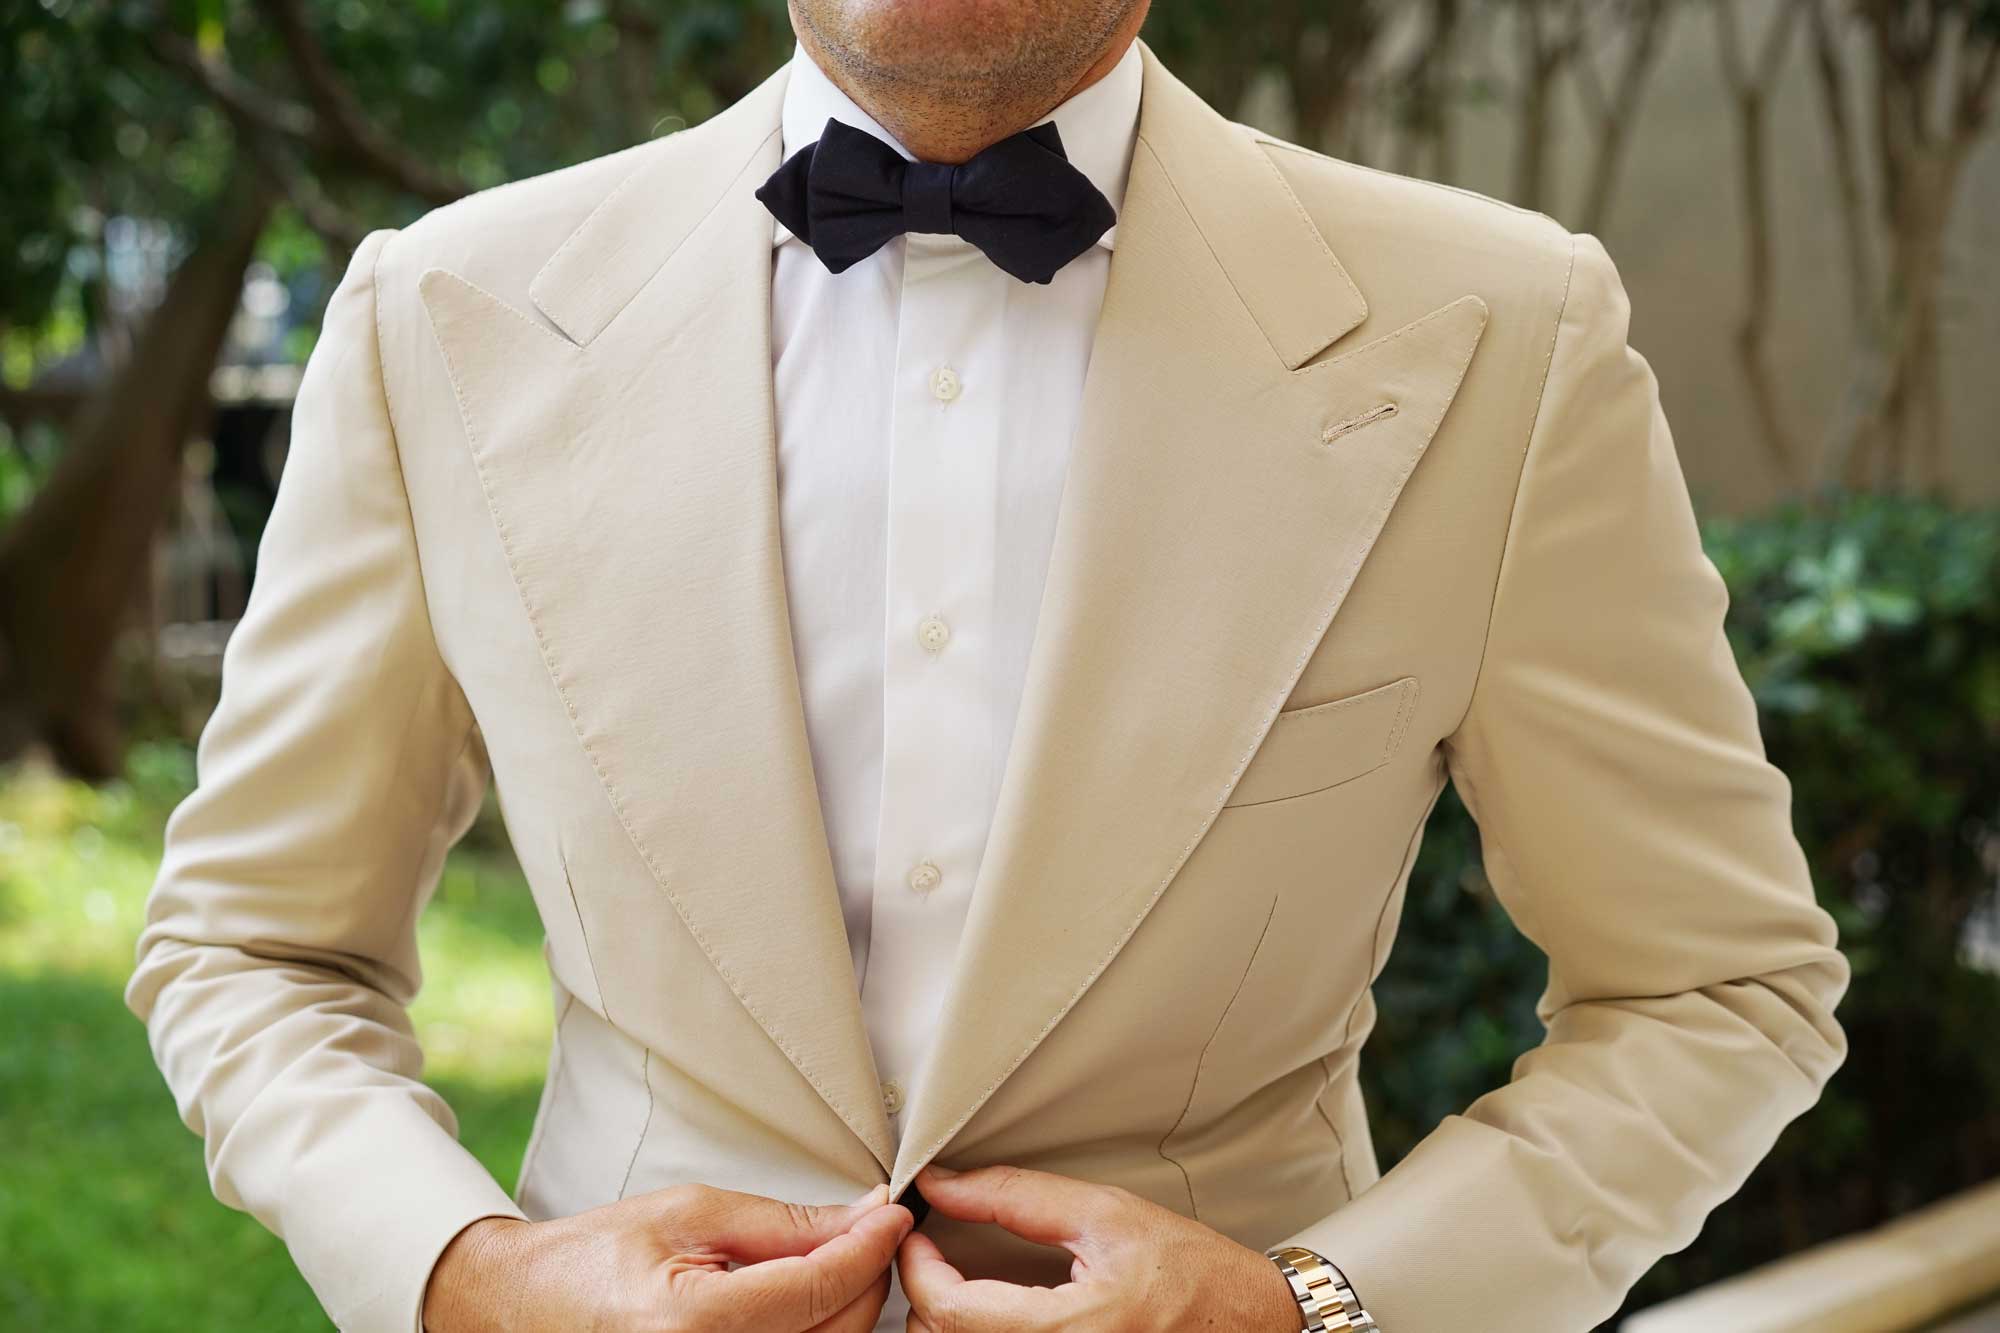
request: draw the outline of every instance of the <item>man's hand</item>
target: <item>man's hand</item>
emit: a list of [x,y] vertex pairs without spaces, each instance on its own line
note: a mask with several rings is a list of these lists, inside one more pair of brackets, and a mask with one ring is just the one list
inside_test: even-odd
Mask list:
[[890,1261],[913,1220],[907,1207],[886,1203],[887,1187],[879,1185],[860,1201],[847,1206],[807,1206],[692,1183],[662,1189],[564,1218],[532,1223],[511,1218],[484,1218],[462,1229],[440,1256],[427,1288],[422,1319],[426,1333],[503,1333],[510,1330],[589,1329],[603,1333],[871,1333],[888,1293]]
[[906,1333],[1032,1333],[1218,1329],[1257,1333],[1294,1333],[1303,1327],[1303,1315],[1282,1273],[1265,1255],[1126,1190],[1011,1166],[988,1166],[956,1174],[928,1165],[916,1181],[936,1212],[965,1221],[995,1224],[1031,1242],[1062,1247],[1072,1253],[1071,1281],[1056,1287],[1023,1286],[995,1280],[968,1280],[948,1262],[929,1237],[913,1230],[902,1241],[896,1255],[902,1287],[912,1306]]

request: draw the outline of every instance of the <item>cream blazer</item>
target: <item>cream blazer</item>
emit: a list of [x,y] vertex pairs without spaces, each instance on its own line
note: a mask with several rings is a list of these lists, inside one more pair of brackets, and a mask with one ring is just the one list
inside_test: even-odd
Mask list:
[[[1788,780],[1765,760],[1752,702],[1723,635],[1726,588],[1705,556],[1649,366],[1627,346],[1627,296],[1599,241],[1492,200],[1335,161],[1225,119],[1146,51],[1138,138],[1020,718],[933,1058],[893,1141],[865,1037],[806,742],[781,573],[768,338],[770,221],[751,191],[779,162],[783,69],[700,127],[469,198],[364,241],[333,298],[296,404],[291,451],[190,797],[174,812],[127,994],[223,1199],[277,1231],[341,1328],[409,1333],[436,1254],[482,1214],[549,1218],[685,1180],[828,1203],[884,1180],[900,1195],[921,1164],[1015,1163],[1122,1186],[1252,1246],[1305,1243],[1344,1267],[1388,1333],[1545,1333],[1595,1324],[1657,1257],[1686,1245],[1845,1057],[1833,1011],[1850,976],[1790,826]],[[1494,890],[1549,961],[1544,1043],[1382,1175],[1356,1075],[1424,821],[1449,779],[1478,818]],[[425,1085],[405,1008],[421,981],[412,925],[491,778],[544,924],[558,1028],[533,1137],[511,1191],[458,1145],[453,1111]],[[968,1273],[1061,1282],[1064,1254],[937,1216],[926,1227]]]

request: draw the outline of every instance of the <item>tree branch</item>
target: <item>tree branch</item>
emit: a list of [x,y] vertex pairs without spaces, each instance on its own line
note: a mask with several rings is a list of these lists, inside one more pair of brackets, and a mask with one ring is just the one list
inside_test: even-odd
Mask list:
[[307,225],[334,244],[352,251],[366,231],[329,201],[316,180],[289,160],[284,144],[326,149],[321,123],[311,110],[268,94],[220,62],[205,56],[191,43],[166,31],[155,31],[150,39],[156,57],[189,75],[203,91],[213,97],[231,123],[245,152],[269,182],[298,212]]
[[246,136],[245,146],[253,161],[308,226],[337,249],[351,255],[369,229],[330,201],[317,180],[289,160],[286,153],[266,136],[252,133]]
[[233,118],[250,122],[268,131],[318,147],[328,147],[318,118],[309,108],[270,94],[237,74],[223,62],[206,57],[194,44],[166,30],[155,30],[149,39],[155,55],[164,63],[186,74]]
[[1606,224],[1623,155],[1650,73],[1660,54],[1659,38],[1669,13],[1667,0],[1638,0],[1632,15],[1637,30],[1626,46],[1625,57],[1617,76],[1616,95],[1607,92],[1588,50],[1581,53],[1575,65],[1579,87],[1586,87],[1597,127],[1597,145],[1582,214],[1582,229],[1598,234]]
[[395,145],[370,119],[339,74],[312,30],[301,0],[260,0],[259,6],[275,27],[334,145],[355,162],[408,193],[435,204],[446,204],[468,193],[468,187],[459,179],[436,171]]
[[1769,193],[1767,97],[1797,9],[1790,3],[1771,28],[1757,58],[1758,75],[1753,77],[1746,66],[1737,19],[1737,0],[1713,0],[1718,52],[1736,112],[1746,277],[1745,305],[1736,333],[1741,370],[1770,460],[1788,487],[1801,479],[1800,451],[1785,421],[1778,387],[1765,354],[1775,280],[1773,228]]
[[1759,55],[1757,76],[1760,84],[1768,88],[1776,82],[1788,48],[1793,27],[1799,11],[1796,4],[1786,4],[1780,10],[1778,16],[1767,31],[1764,45]]
[[1840,203],[1842,225],[1847,257],[1851,304],[1857,329],[1866,337],[1876,326],[1875,278],[1866,226],[1867,212],[1856,154],[1856,136],[1851,115],[1845,62],[1827,12],[1827,0],[1798,0],[1808,16],[1815,76]]
[[1956,126],[1961,136],[1968,139],[1975,137],[1984,127],[1990,112],[1996,81],[2000,81],[2000,37],[1987,37],[1981,58],[1974,56],[1975,37],[1969,25],[1963,39],[1962,56],[1964,67],[1955,108]]
[[1713,7],[1716,19],[1719,57],[1726,80],[1731,90],[1740,94],[1747,80],[1741,50],[1741,39],[1737,27],[1736,10],[1731,0],[1714,0]]

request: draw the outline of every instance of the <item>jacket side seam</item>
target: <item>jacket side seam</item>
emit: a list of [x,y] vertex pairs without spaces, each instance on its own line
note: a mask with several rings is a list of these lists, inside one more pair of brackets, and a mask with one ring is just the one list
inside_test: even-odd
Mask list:
[[642,1148],[648,1136],[655,1105],[655,1099],[650,1079],[651,1047],[645,1045],[642,1063],[642,1080],[646,1094],[646,1113],[637,1136],[616,1197],[621,1200],[626,1197],[634,1169]]
[[600,976],[570,872],[566,853],[558,840],[557,854],[567,894],[571,902],[592,983],[597,992],[597,1011],[607,1026],[642,1048],[642,1079],[646,1100],[645,1112],[616,1197],[624,1198],[641,1150],[649,1132],[655,1101],[650,1080],[651,1046],[634,1033],[623,1028],[610,1013],[611,1006]]
[[1354,1198],[1354,1192],[1344,1137],[1336,1124],[1323,1105],[1323,1101],[1332,1084],[1333,1078],[1329,1055],[1322,1054],[1318,1061],[1323,1075],[1322,1087],[1313,1104],[1316,1112],[1327,1126],[1334,1139],[1340,1163],[1343,1187],[1349,1202]]
[[[1346,1047],[1351,1040],[1353,1024],[1363,995],[1371,993],[1374,979],[1381,964],[1381,932],[1389,905],[1395,898],[1398,887],[1404,885],[1413,868],[1428,821],[1446,784],[1447,774],[1441,771],[1435,777],[1433,792],[1409,836],[1401,868],[1379,906],[1371,939],[1370,960],[1366,982],[1350,1004],[1342,1029],[1341,1047]],[[1343,1180],[1346,1179],[1347,1164],[1343,1142],[1342,1155]]]
[[1251,972],[1274,919],[1281,894],[1274,894],[1266,919],[1241,975],[1197,1059],[1196,1066],[1182,1110],[1175,1123],[1156,1145],[1159,1155],[1174,1165],[1181,1175],[1189,1200],[1190,1216],[1199,1221],[1199,1213],[1191,1178],[1183,1163],[1168,1151],[1166,1145],[1178,1133],[1185,1122],[1197,1093],[1208,1055],[1236,1004]]
[[597,992],[598,1009],[608,1024],[616,1029],[618,1025],[610,1013],[610,1005],[596,964],[595,955],[570,873],[566,854],[559,841],[556,850],[563,877],[565,889],[572,906],[592,983]]

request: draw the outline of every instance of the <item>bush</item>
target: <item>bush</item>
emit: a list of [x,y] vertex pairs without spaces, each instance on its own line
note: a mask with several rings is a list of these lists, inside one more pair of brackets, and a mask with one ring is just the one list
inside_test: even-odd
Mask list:
[[[1703,525],[1708,552],[1731,589],[1730,638],[1758,703],[1767,754],[1793,781],[1795,827],[1808,856],[1820,902],[1834,915],[1855,977],[1839,1011],[1851,1052],[1815,1108],[1792,1124],[1737,1197],[1717,1209],[1693,1246],[1664,1260],[1633,1291],[1628,1311],[2000,1176],[2000,754],[2000,510],[1965,511],[1914,498],[1856,495]],[[1477,829],[1449,792],[1434,816],[1413,878],[1399,942],[1376,990],[1381,1016],[1362,1071],[1385,1170],[1440,1119],[1506,1079],[1516,1054],[1542,1037],[1532,1009],[1545,978],[1543,959],[1498,909],[1479,865]]]

